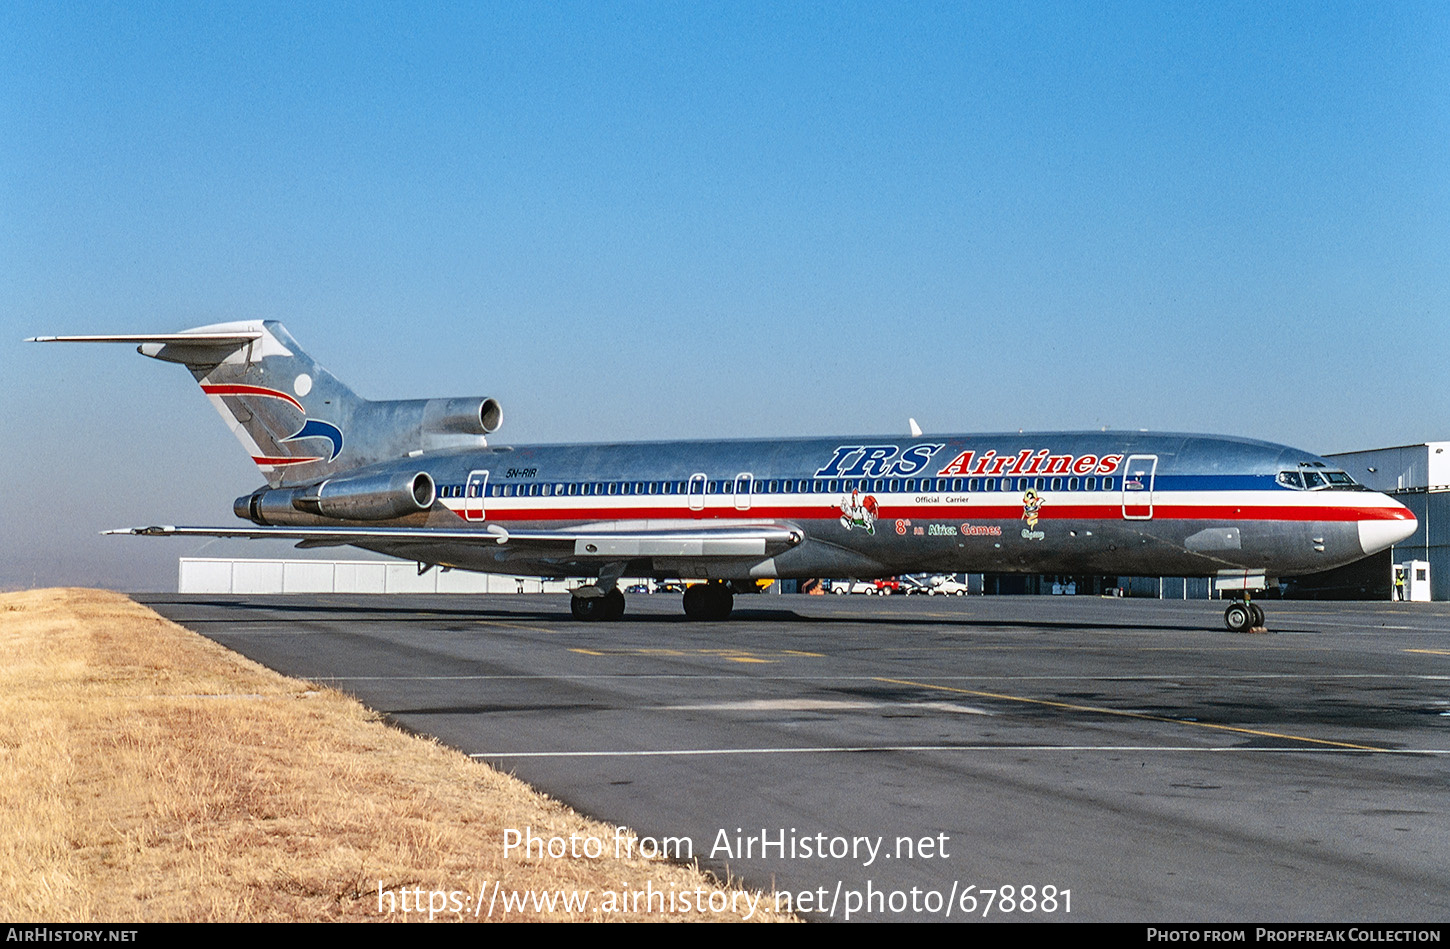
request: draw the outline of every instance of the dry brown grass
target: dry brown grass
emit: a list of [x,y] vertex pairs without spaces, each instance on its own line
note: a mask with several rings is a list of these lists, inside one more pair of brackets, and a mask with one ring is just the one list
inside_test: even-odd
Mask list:
[[[440,912],[439,918],[471,918],[478,889],[500,880],[502,890],[591,891],[588,912],[511,912],[507,919],[723,919],[728,914],[607,912],[600,907],[605,893],[647,889],[679,894],[720,888],[718,882],[692,868],[648,860],[504,859],[503,830],[531,826],[537,834],[613,838],[615,829],[585,819],[520,782],[429,741],[405,735],[344,695],[280,676],[170,622],[119,594],[88,590],[39,590],[0,596],[0,919],[58,922],[426,919],[430,891],[466,891],[465,912]],[[378,913],[380,883],[397,908],[402,888],[415,903],[421,890],[423,914]],[[756,918],[777,919],[768,896],[759,902]]]

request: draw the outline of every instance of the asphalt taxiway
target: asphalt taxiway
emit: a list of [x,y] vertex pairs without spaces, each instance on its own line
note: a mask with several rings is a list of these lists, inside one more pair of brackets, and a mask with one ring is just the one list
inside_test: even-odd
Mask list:
[[686,622],[676,596],[633,596],[620,623],[574,622],[565,596],[261,596],[143,595],[135,597],[171,619],[281,672],[343,689],[398,722],[511,772],[584,813],[690,849],[703,866],[806,900],[817,918],[891,919],[1092,920],[1151,922],[1444,922],[1450,911],[1450,610],[1445,604],[1267,602],[1268,635],[1233,635],[1222,630],[1222,603],[1061,597],[739,597],[729,622]]

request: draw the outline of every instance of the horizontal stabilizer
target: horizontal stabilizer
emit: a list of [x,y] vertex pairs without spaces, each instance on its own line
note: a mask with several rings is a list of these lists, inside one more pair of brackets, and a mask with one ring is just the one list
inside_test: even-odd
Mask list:
[[255,357],[265,355],[273,348],[262,329],[255,325],[242,323],[203,327],[191,332],[138,334],[47,336],[29,338],[28,342],[95,343],[135,343],[140,354],[163,361],[203,367],[213,367],[227,361],[244,348]]
[[193,333],[47,336],[28,338],[26,342],[79,342],[124,343],[190,344],[213,345],[232,343],[241,344],[261,339],[263,334],[260,330],[222,333]]

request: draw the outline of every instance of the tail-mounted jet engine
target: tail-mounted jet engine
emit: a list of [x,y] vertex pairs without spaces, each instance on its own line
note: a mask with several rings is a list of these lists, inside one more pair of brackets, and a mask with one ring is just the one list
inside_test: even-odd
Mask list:
[[420,447],[426,451],[430,451],[483,446],[487,444],[485,437],[500,428],[503,414],[500,403],[494,398],[442,398],[428,400],[422,404],[421,420],[419,425]]
[[349,478],[330,479],[312,486],[293,488],[263,489],[236,500],[234,510],[237,516],[261,525],[309,523],[314,517],[370,521],[387,520],[429,510],[438,496],[432,476],[425,472],[396,472]]

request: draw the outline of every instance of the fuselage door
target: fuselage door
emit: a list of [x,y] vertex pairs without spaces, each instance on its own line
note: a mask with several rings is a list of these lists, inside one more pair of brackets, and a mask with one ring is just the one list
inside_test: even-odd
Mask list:
[[694,511],[702,511],[705,504],[705,492],[706,476],[702,473],[696,473],[691,476],[688,483],[687,493],[689,508]]
[[1122,482],[1122,512],[1125,519],[1151,519],[1153,515],[1153,497],[1155,473],[1158,459],[1156,455],[1132,455],[1127,458],[1123,469]]
[[470,521],[481,521],[485,519],[485,499],[487,494],[488,470],[474,470],[469,474],[465,489],[464,510],[464,519]]
[[751,508],[751,495],[753,488],[753,475],[747,472],[743,472],[736,476],[734,487],[735,499],[735,509],[745,511]]

